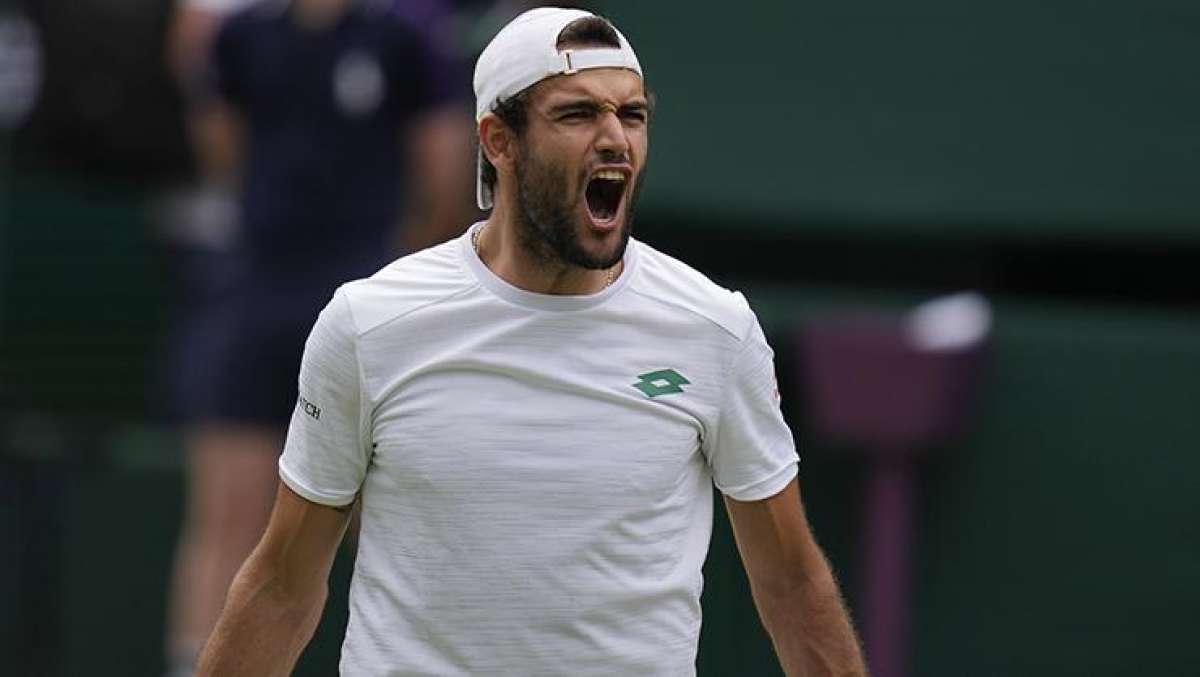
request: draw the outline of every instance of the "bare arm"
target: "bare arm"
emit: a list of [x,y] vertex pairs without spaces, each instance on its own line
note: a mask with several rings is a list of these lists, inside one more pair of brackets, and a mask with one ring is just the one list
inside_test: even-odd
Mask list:
[[185,84],[200,68],[220,20],[219,14],[182,4],[177,7],[171,18],[168,28],[166,44],[166,60],[171,73],[179,83]]
[[726,506],[760,617],[771,638],[783,669],[789,677],[810,677],[832,675],[865,675],[866,671],[858,642],[828,563],[812,535],[800,500],[797,480],[793,480],[784,490],[772,497],[760,501],[742,502],[726,498]]
[[280,482],[275,506],[264,536],[234,579],[219,621],[201,655],[196,673],[197,677],[269,676],[288,675],[315,630],[325,603],[328,576],[338,546],[351,514],[350,506],[331,507],[309,502]]
[[195,155],[201,178],[214,183],[230,183],[236,178],[242,152],[242,124],[239,115],[233,106],[216,96],[200,83],[204,81],[214,42],[222,17],[218,14],[183,4],[179,6],[172,17],[167,40],[167,62],[186,105],[186,124],[192,150]]

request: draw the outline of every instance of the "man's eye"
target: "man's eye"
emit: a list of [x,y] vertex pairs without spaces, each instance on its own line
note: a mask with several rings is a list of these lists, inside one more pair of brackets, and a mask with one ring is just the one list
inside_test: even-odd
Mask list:
[[623,115],[626,119],[635,121],[640,122],[646,122],[646,113],[643,111],[626,111]]
[[590,117],[590,113],[587,111],[578,110],[580,111],[571,111],[562,115],[560,119],[565,120],[582,120]]

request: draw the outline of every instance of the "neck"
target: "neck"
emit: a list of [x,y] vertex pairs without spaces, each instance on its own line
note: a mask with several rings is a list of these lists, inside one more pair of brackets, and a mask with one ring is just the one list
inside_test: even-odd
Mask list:
[[562,295],[579,295],[596,293],[607,287],[623,271],[623,261],[609,269],[595,270],[572,265],[559,260],[548,260],[538,252],[532,252],[522,240],[511,201],[498,200],[491,215],[481,227],[477,241],[479,255],[484,264],[495,274],[513,286],[535,293]]

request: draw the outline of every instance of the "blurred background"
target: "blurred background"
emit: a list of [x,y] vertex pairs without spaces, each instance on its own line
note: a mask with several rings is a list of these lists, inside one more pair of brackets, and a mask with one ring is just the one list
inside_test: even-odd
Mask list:
[[[951,2],[749,3],[693,2],[587,3],[616,23],[635,45],[658,103],[637,236],[748,295],[775,347],[784,408],[801,446],[803,491],[810,519],[837,572],[880,675],[1200,675],[1192,643],[1200,620],[1200,263],[1200,94],[1194,75],[1200,46],[1200,5],[1188,0]],[[237,170],[214,178],[193,114],[205,58],[180,54],[175,26],[184,0],[0,0],[0,666],[12,675],[163,675],[172,562],[185,508],[185,442],[169,390],[178,373],[178,335],[195,293],[194,255],[228,241],[232,214]],[[779,675],[757,617],[721,510],[706,577],[699,672],[703,675]],[[395,2],[394,10],[432,37],[449,61],[446,102],[468,114],[472,56],[522,2]],[[350,562],[338,561],[326,617],[295,674],[335,674]],[[977,292],[949,305],[948,340],[922,340],[925,301],[965,290]],[[429,151],[470,174],[474,155],[466,138]],[[470,183],[449,218],[461,230],[473,216]]]

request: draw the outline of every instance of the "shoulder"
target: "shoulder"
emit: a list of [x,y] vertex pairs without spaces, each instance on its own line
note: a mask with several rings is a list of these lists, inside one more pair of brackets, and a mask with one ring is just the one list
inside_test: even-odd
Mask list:
[[475,288],[477,283],[464,266],[460,251],[460,237],[403,257],[388,265],[370,277],[345,284],[338,291],[337,296],[343,297],[357,334],[364,334],[393,320]]
[[637,247],[637,270],[630,284],[631,291],[662,305],[694,316],[723,330],[738,340],[742,339],[756,321],[754,314],[744,296],[739,292],[722,287],[694,268],[640,241],[631,240],[631,246]]
[[250,3],[250,4],[237,8],[227,13],[221,23],[224,30],[236,32],[252,30],[270,22],[277,12],[271,12],[269,5],[265,7],[262,3]]

